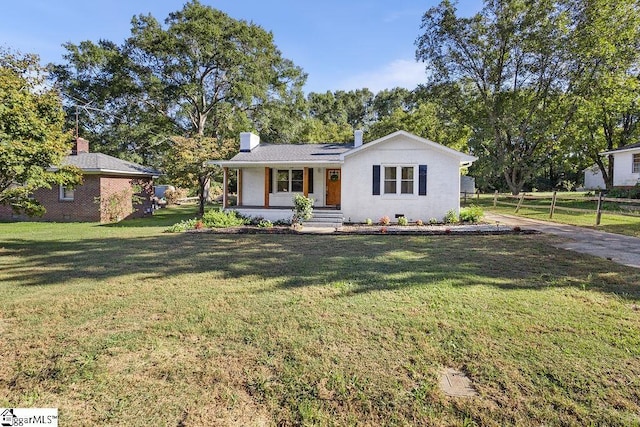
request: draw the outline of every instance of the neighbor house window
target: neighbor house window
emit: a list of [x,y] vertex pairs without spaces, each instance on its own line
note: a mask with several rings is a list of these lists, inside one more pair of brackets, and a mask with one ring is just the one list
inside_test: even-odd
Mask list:
[[636,154],[634,154],[633,157],[632,173],[640,173],[640,153]]
[[405,167],[407,166],[386,166],[384,169],[384,194],[414,194],[414,166]]
[[64,186],[60,186],[59,199],[62,201],[73,201],[74,199],[74,189]]
[[[277,185],[276,183],[277,192],[304,192],[304,173],[303,169],[297,169],[285,170],[281,169],[277,171]],[[313,192],[313,169],[309,169],[309,179],[308,188],[309,192]]]

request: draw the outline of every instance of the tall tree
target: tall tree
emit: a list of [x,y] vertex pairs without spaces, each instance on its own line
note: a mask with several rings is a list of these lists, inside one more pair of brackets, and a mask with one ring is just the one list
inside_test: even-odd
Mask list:
[[32,197],[34,190],[41,188],[51,188],[52,184],[76,184],[80,182],[80,175],[78,169],[67,167],[60,167],[58,172],[51,172],[50,167],[59,165],[71,149],[71,135],[64,131],[64,116],[58,92],[47,88],[44,84],[43,70],[36,55],[20,55],[5,51],[0,51],[0,204],[9,205],[17,212],[24,212],[30,215],[42,215],[45,211],[44,207]]
[[614,149],[637,141],[640,136],[640,83],[638,79],[638,68],[640,64],[640,3],[636,0],[621,0],[614,2],[603,0],[575,0],[570,3],[573,26],[570,42],[567,46],[571,60],[570,97],[568,101],[567,125],[563,133],[569,151],[580,153],[599,166],[608,188],[613,185],[613,158],[607,159],[600,156],[600,152]]
[[[55,69],[65,91],[74,97],[93,102],[92,106],[108,111],[113,117],[133,119],[125,124],[123,120],[118,120],[118,126],[132,127],[141,126],[160,149],[152,154],[158,156],[176,140],[173,136],[196,138],[194,142],[205,141],[204,137],[225,140],[253,127],[252,123],[265,122],[259,116],[266,106],[274,109],[283,108],[292,100],[302,97],[301,89],[306,77],[292,62],[282,57],[273,40],[273,35],[255,24],[233,19],[224,13],[193,0],[185,5],[182,10],[170,13],[163,25],[150,15],[141,15],[133,18],[130,38],[120,47],[107,42],[98,43],[83,42],[79,46],[68,44],[67,65]],[[204,208],[204,196],[201,192],[201,214]],[[104,87],[111,87],[106,98],[104,92]],[[201,178],[209,173],[203,169]],[[112,124],[108,123],[106,127],[112,129]]]
[[438,6],[427,11],[422,20],[423,34],[417,40],[417,58],[426,62],[433,83],[455,83],[466,100],[458,104],[467,108],[461,116],[475,132],[474,141],[480,145],[472,148],[480,155],[487,154],[501,171],[505,181],[512,193],[517,194],[545,160],[546,155],[557,142],[557,126],[561,88],[566,84],[564,50],[560,49],[567,40],[567,15],[565,10],[552,0],[487,0],[481,12],[469,18],[458,17],[452,3],[445,0]]

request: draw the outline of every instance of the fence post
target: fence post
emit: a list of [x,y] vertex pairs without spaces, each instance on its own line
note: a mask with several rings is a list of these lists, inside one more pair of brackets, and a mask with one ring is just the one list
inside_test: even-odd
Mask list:
[[496,207],[497,205],[498,190],[495,190],[493,203],[493,207]]
[[515,211],[517,214],[520,209],[524,200],[525,195],[524,191],[521,195]]
[[554,191],[553,193],[551,205],[550,209],[550,213],[549,218],[552,219],[553,217],[554,212],[556,203],[557,191]]
[[601,190],[599,193],[597,205],[596,216],[596,226],[600,225],[601,220],[602,202],[603,197],[602,192]]

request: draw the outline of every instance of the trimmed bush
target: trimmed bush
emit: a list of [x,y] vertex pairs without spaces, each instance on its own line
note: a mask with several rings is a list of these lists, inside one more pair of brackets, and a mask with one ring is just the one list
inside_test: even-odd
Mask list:
[[397,219],[398,225],[403,226],[404,226],[408,225],[408,221],[406,217],[402,216]]

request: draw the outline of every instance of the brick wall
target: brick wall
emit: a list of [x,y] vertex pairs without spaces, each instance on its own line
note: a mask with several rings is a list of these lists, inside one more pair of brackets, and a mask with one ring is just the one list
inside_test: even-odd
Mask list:
[[[106,176],[101,178],[100,186],[101,190],[101,222],[107,222],[131,218],[136,218],[151,215],[151,198],[153,191],[152,180],[149,178],[136,179],[119,177],[110,177]],[[136,194],[137,198],[139,199],[137,203],[132,203],[133,189],[139,190]]]
[[[148,178],[139,179],[124,177],[89,175],[83,175],[83,184],[75,188],[74,201],[64,201],[59,199],[59,188],[56,184],[50,189],[40,189],[34,192],[34,196],[46,209],[45,215],[40,218],[30,218],[25,215],[15,215],[9,206],[0,205],[0,220],[73,222],[77,221],[86,222],[109,222],[112,215],[118,216],[120,219],[140,217],[151,214],[152,179]],[[132,211],[132,184],[142,189],[139,195],[141,200]],[[109,209],[109,200],[119,201],[117,203],[113,203]],[[100,203],[96,203],[96,198],[100,198]]]

